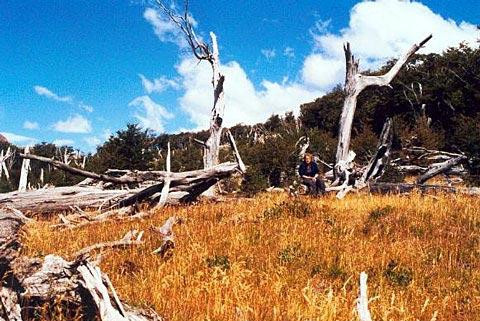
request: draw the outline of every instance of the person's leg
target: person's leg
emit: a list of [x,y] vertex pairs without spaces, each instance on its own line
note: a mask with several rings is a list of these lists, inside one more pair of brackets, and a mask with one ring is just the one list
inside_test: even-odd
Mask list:
[[326,189],[325,184],[322,179],[323,178],[317,177],[315,182],[317,193],[322,194],[324,194]]
[[317,194],[316,193],[316,185],[315,180],[311,179],[302,179],[303,184],[305,184],[307,186],[308,190],[308,194],[313,195]]

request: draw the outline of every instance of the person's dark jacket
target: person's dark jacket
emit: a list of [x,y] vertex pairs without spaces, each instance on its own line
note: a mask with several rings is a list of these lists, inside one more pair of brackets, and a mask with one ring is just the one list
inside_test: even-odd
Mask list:
[[299,175],[302,176],[314,177],[315,175],[319,173],[319,171],[318,167],[316,163],[312,161],[311,163],[307,165],[308,164],[304,161],[303,161],[300,166],[299,169]]

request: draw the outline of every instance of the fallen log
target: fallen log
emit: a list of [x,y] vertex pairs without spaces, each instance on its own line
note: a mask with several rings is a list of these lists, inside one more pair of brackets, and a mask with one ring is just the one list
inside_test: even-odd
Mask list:
[[369,185],[369,191],[372,193],[389,194],[387,193],[397,194],[408,193],[416,190],[425,193],[455,193],[474,196],[480,196],[480,187],[473,187],[469,188],[465,187],[455,187],[440,185],[425,185],[421,184],[399,183],[391,183],[377,182]]
[[96,180],[114,183],[117,184],[124,184],[139,183],[142,182],[134,177],[115,177],[103,174],[98,174],[80,169],[70,166],[62,162],[58,161],[48,158],[36,155],[30,154],[19,154],[19,156],[25,159],[35,160],[40,161],[46,163],[63,170],[72,174],[94,179]]
[[438,175],[439,174],[447,172],[449,170],[455,166],[459,165],[459,164],[467,159],[467,157],[462,155],[461,156],[445,161],[446,162],[436,164],[429,166],[428,170],[422,175],[417,179],[416,183],[418,184],[422,184],[426,182],[428,180]]
[[[158,179],[163,178],[160,182],[145,188],[123,189],[105,189],[95,186],[82,186],[60,187],[23,192],[15,192],[0,194],[0,209],[13,205],[17,209],[25,213],[34,213],[39,214],[69,211],[73,208],[82,209],[91,209],[104,211],[114,208],[121,208],[145,201],[158,202],[164,183],[163,179],[170,175],[170,187],[166,203],[171,204],[194,201],[206,190],[220,180],[230,176],[238,170],[238,163],[223,163],[208,169],[177,173],[156,172]],[[139,172],[131,172],[134,176]],[[126,172],[125,176],[131,173]]]
[[[102,320],[128,320],[132,321],[163,320],[159,315],[153,311],[140,310],[129,306],[119,300],[107,276],[85,259],[82,255],[69,262],[59,256],[49,255],[42,259],[38,258],[32,258],[20,255],[21,243],[19,237],[20,229],[25,222],[17,215],[0,212],[0,280],[0,320],[28,320],[38,318],[41,309],[50,304],[61,304],[64,309],[65,319],[72,319],[79,309],[86,320],[92,320],[98,317]],[[94,271],[95,281],[92,287],[92,279],[88,277],[87,271]],[[106,316],[104,307],[108,307]],[[102,294],[98,300],[98,293]]]

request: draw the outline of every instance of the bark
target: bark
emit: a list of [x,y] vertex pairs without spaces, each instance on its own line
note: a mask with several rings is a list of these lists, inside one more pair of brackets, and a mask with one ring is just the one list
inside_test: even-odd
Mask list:
[[343,107],[340,121],[339,132],[339,139],[337,147],[335,173],[336,178],[341,177],[345,169],[343,168],[348,158],[350,144],[352,124],[356,108],[357,100],[358,95],[366,88],[373,85],[380,86],[388,86],[392,80],[398,73],[402,67],[412,55],[418,51],[426,42],[430,40],[432,36],[430,35],[420,43],[412,46],[410,50],[405,53],[386,74],[379,76],[367,76],[359,73],[359,61],[355,59],[351,51],[349,42],[344,47],[346,62],[346,71],[345,90],[346,96]]

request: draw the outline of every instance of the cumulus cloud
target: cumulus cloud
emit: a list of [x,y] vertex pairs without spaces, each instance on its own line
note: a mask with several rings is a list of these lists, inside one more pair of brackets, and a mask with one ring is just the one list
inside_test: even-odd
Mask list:
[[136,98],[129,103],[129,106],[137,107],[137,111],[135,114],[135,116],[139,121],[142,127],[151,129],[159,133],[164,131],[164,124],[166,119],[170,119],[174,117],[174,115],[166,110],[166,108],[160,105],[153,101],[150,97],[145,95]]
[[23,123],[23,128],[25,129],[34,130],[39,128],[39,124],[36,122],[34,122],[27,120]]
[[12,133],[6,132],[0,132],[0,134],[7,138],[7,140],[11,143],[19,146],[23,146],[32,145],[36,143],[38,139],[34,138],[20,135]]
[[276,55],[276,50],[274,49],[262,49],[261,51],[262,55],[266,57],[268,59],[266,60],[270,60],[273,59]]
[[338,83],[342,83],[344,78],[344,61],[343,44],[347,41],[351,43],[352,49],[356,57],[360,59],[360,67],[364,69],[372,69],[377,68],[390,59],[398,57],[415,43],[419,42],[428,35],[433,33],[433,38],[419,53],[441,52],[451,46],[455,46],[464,41],[474,46],[478,36],[475,25],[465,22],[458,23],[442,17],[420,2],[405,0],[378,0],[376,1],[363,1],[354,6],[350,13],[349,25],[337,34],[327,32],[328,23],[319,22],[313,34],[315,44],[314,53],[307,57],[303,66],[302,75],[305,82],[325,90],[329,89]]
[[90,121],[84,117],[78,114],[71,116],[66,120],[64,121],[59,121],[53,125],[54,130],[61,132],[68,133],[89,133],[92,129]]
[[[258,90],[239,63],[234,60],[221,65],[222,73],[226,75],[225,86],[225,91],[227,103],[225,120],[226,127],[240,123],[251,124],[263,121],[273,114],[281,114],[293,110],[297,116],[300,104],[314,99],[323,93],[317,88],[312,88],[304,83],[283,81],[279,83],[266,80],[262,81]],[[213,95],[211,81],[212,73],[211,68],[205,61],[199,64],[197,60],[180,55],[181,60],[176,67],[179,77],[177,83],[182,85],[183,94],[179,99],[180,108],[187,115],[193,130],[206,129],[209,125],[210,113],[213,102]],[[177,29],[170,25],[153,9],[147,9],[144,14],[145,19],[151,24],[155,33],[162,42],[173,42],[182,47],[178,39],[183,37],[179,34]],[[262,53],[268,58],[273,58],[276,54],[275,49],[265,49]],[[162,117],[147,117],[135,115],[142,122],[150,123],[152,119],[162,119]],[[142,106],[148,96],[138,97],[135,105]],[[158,127],[163,129],[163,121],[156,125],[150,124],[144,127]],[[153,91],[154,82],[150,82],[144,87],[148,93],[147,85]],[[294,54],[293,49],[287,51],[288,56]]]
[[57,146],[72,146],[75,142],[73,140],[69,139],[57,139],[51,142]]
[[42,86],[37,85],[33,87],[35,91],[38,95],[47,97],[48,98],[61,102],[72,102],[72,97],[68,96],[60,96],[53,92],[47,88]]
[[[312,100],[321,95],[321,91],[309,89],[300,83],[284,81],[279,83],[266,80],[262,81],[260,89],[256,89],[253,83],[239,63],[233,61],[220,66],[225,76],[226,114],[224,121],[227,127],[240,123],[252,124],[263,121],[273,114],[282,114],[291,110],[298,116],[299,104]],[[198,64],[194,58],[184,60],[176,67],[184,85],[184,93],[179,101],[181,109],[188,115],[191,123],[198,129],[205,129],[209,127],[210,113],[213,102],[213,94],[211,84],[211,67],[207,64]]]
[[180,89],[180,86],[177,81],[168,78],[164,76],[151,80],[150,80],[143,75],[144,74],[138,74],[141,79],[144,90],[149,94],[153,92],[161,93],[162,92],[168,89],[172,89],[176,90]]

